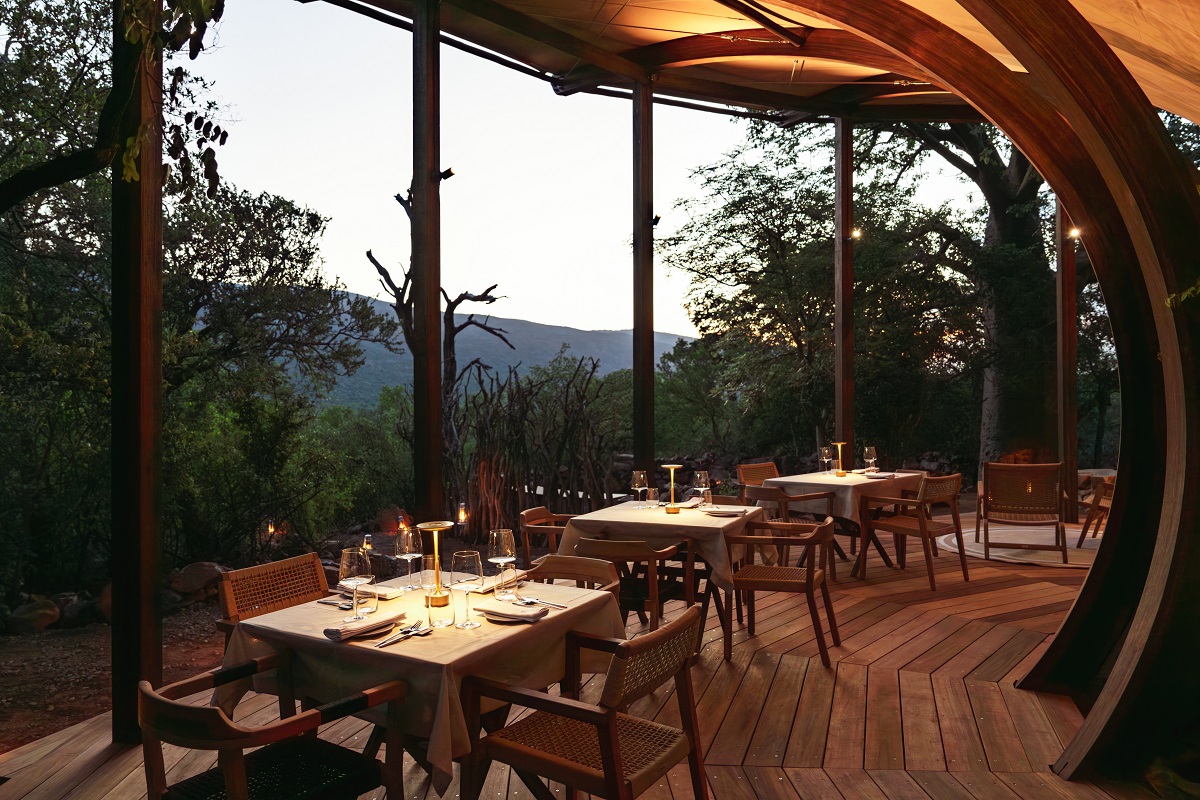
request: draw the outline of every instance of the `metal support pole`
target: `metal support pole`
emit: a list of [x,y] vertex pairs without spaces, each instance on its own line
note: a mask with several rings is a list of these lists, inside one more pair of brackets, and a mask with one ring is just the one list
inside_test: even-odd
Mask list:
[[[143,61],[142,47],[125,41],[121,1],[114,3],[113,71],[117,76],[131,60],[140,61],[135,86],[122,123],[121,141],[142,135],[137,163],[140,180],[125,181],[123,159],[119,153],[112,166],[112,553],[112,734],[114,742],[137,743],[141,738],[137,712],[137,683],[144,678],[157,686],[162,684],[161,578],[162,395],[162,132],[158,121],[162,97],[162,51]],[[146,4],[150,30],[158,30],[161,4]]]
[[441,372],[440,219],[440,64],[439,56],[440,13],[438,0],[419,0],[413,4],[413,177],[411,273],[414,309],[414,441],[413,445],[415,508],[418,520],[440,519],[447,513],[443,484],[443,408]]
[[854,278],[854,214],[853,191],[854,160],[853,145],[853,123],[839,117],[835,121],[835,265],[834,270],[835,294],[835,440],[848,443],[843,450],[848,466],[854,464],[854,411],[855,407],[853,286]]
[[633,432],[634,468],[650,471],[654,469],[654,385],[653,242],[653,93],[649,85],[641,82],[634,84],[633,95],[633,339]]

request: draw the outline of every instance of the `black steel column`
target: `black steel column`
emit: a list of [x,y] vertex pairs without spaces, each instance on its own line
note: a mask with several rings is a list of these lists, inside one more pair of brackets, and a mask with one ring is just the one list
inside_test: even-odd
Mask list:
[[653,470],[655,453],[654,438],[654,385],[655,373],[654,350],[653,277],[653,93],[649,84],[635,83],[633,93],[633,400],[633,435],[634,465],[636,469]]
[[[137,716],[137,683],[143,679],[162,685],[161,586],[162,384],[162,145],[159,112],[162,96],[161,51],[144,61],[141,46],[128,43],[123,36],[122,2],[114,2],[113,73],[118,76],[131,61],[140,62],[133,94],[121,124],[121,142],[145,129],[136,162],[140,180],[125,181],[122,154],[114,160],[112,186],[112,564],[112,735],[115,742],[136,743],[141,739]],[[144,8],[153,18],[144,21],[154,31],[160,27],[161,4],[149,3]]]
[[438,0],[419,0],[413,4],[413,181],[411,274],[414,309],[414,439],[413,443],[415,510],[418,521],[444,518],[447,511],[443,493],[443,415],[441,378],[440,213],[440,68],[439,51],[440,13]]
[[855,402],[854,369],[854,318],[853,293],[854,271],[854,213],[853,190],[854,163],[853,142],[853,124],[839,117],[835,122],[835,425],[835,440],[847,443],[843,449],[844,463],[848,466],[854,463],[854,414]]

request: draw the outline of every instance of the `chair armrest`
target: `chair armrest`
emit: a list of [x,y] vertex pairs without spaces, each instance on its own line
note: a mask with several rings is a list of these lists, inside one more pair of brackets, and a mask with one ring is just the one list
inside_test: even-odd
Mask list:
[[607,637],[602,637],[578,631],[571,630],[567,632],[566,639],[567,647],[577,649],[585,647],[609,653],[615,653],[623,640]]
[[568,521],[576,516],[576,514],[552,514],[550,519],[553,525],[565,525]]
[[246,662],[226,667],[221,667],[163,687],[157,693],[168,700],[176,700],[182,697],[246,678],[279,666],[280,658],[278,653],[271,653]]
[[919,502],[913,498],[886,496],[864,496],[860,498],[860,505],[864,508],[868,508],[872,502],[878,505],[899,505],[909,507],[914,507],[928,505],[928,503]]
[[552,696],[545,693],[512,686],[476,676],[467,676],[462,684],[464,706],[468,714],[478,713],[478,705],[480,697],[487,697],[562,716],[594,724],[602,724],[610,714],[595,706],[568,698]]
[[822,538],[815,533],[803,536],[764,536],[742,535],[727,535],[725,538],[728,543],[761,546],[771,545],[780,546],[808,546],[820,542]]
[[406,698],[408,689],[407,682],[398,680],[385,683],[261,727],[245,730],[249,735],[244,746],[249,747],[271,744],[308,731],[316,730],[323,724],[358,713],[386,702],[400,701]]

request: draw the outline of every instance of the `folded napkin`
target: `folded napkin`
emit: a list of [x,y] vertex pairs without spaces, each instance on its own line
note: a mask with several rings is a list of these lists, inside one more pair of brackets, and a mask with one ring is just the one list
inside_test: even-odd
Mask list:
[[703,499],[699,497],[692,497],[683,502],[678,502],[674,505],[681,508],[695,508],[699,506]]
[[725,505],[715,504],[713,505],[705,506],[703,510],[720,515],[742,515],[750,511],[751,507],[739,505]]
[[358,620],[340,623],[334,627],[324,629],[324,635],[334,641],[343,641],[353,638],[379,632],[392,626],[405,617],[405,612],[400,612],[383,616],[371,615],[362,620]]
[[491,600],[487,600],[476,605],[474,609],[486,616],[504,620],[508,620],[528,622],[534,622],[545,616],[550,611],[548,607],[539,605],[525,606]]
[[[390,600],[402,595],[403,591],[397,587],[381,585],[359,585],[358,589],[360,597],[371,595],[383,600]],[[338,584],[336,591],[348,594],[352,593],[353,587]]]
[[886,479],[890,478],[895,477],[895,473],[891,472],[876,472],[872,473],[867,473],[866,476],[867,478],[878,479]]

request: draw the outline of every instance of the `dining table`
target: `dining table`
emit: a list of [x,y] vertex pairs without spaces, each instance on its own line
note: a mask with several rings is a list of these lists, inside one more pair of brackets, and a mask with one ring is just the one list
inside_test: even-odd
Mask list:
[[[841,477],[832,471],[781,476],[764,480],[763,486],[776,487],[789,494],[800,494],[824,492],[833,492],[832,516],[860,525],[860,505],[862,497],[871,495],[899,497],[904,490],[917,490],[926,472],[848,472]],[[791,503],[789,507],[795,511],[818,513],[826,513],[826,500]]]
[[602,538],[622,540],[643,540],[653,545],[664,546],[686,540],[695,543],[696,552],[708,566],[710,579],[722,589],[733,590],[732,569],[724,536],[739,534],[750,520],[762,521],[765,517],[763,509],[751,506],[680,507],[678,514],[668,514],[665,505],[653,504],[647,507],[635,502],[625,502],[576,516],[569,520],[559,541],[558,553],[572,555],[580,538]]
[[[474,611],[472,618],[482,624],[473,629],[435,628],[427,635],[409,637],[387,647],[377,648],[380,637],[332,641],[323,631],[341,624],[348,611],[315,601],[238,621],[227,646],[223,666],[235,665],[272,652],[288,652],[293,694],[326,703],[389,680],[404,679],[409,686],[404,713],[405,734],[427,741],[427,756],[433,787],[441,795],[452,782],[454,760],[470,752],[470,741],[460,700],[461,679],[473,675],[528,689],[545,689],[565,676],[565,644],[567,631],[625,639],[624,621],[612,593],[552,583],[535,585],[525,593],[566,608],[552,608],[536,622],[496,622]],[[378,603],[377,619],[403,614],[400,625],[427,618],[423,592],[417,589]],[[272,674],[219,687],[211,700],[229,713],[247,690],[277,692]],[[454,586],[453,576],[447,574],[457,614],[465,604],[464,593]],[[586,671],[603,671],[605,664],[585,664]],[[408,581],[402,578],[379,585],[397,587]],[[379,724],[384,719],[364,712],[363,718]]]

